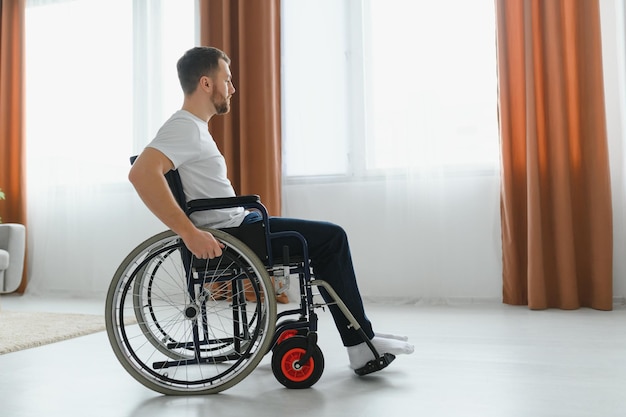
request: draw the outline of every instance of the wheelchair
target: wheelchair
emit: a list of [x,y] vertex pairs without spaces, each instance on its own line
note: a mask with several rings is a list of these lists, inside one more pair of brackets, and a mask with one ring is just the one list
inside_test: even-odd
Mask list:
[[[317,316],[314,310],[332,303],[315,301],[314,287],[323,287],[372,351],[372,360],[355,373],[364,375],[386,367],[394,358],[392,354],[379,355],[353,316],[328,283],[314,278],[309,264],[307,242],[300,234],[293,232],[272,233],[270,229],[268,213],[257,195],[186,201],[178,172],[172,170],[166,174],[167,181],[178,203],[188,216],[197,211],[240,207],[261,212],[262,221],[229,229],[206,229],[225,246],[220,257],[209,260],[195,258],[177,235],[170,231],[165,231],[149,238],[135,248],[120,264],[110,284],[106,298],[105,315],[107,335],[116,357],[128,373],[147,388],[166,395],[214,394],[233,387],[253,371],[266,354],[272,353],[271,367],[276,380],[289,389],[309,388],[320,379],[324,368],[324,356],[317,343]],[[300,293],[300,306],[277,312],[276,294],[288,288],[291,276],[297,276]],[[302,244],[302,257],[291,257],[287,246],[283,247],[281,260],[272,256],[272,240],[285,237],[294,238]]]

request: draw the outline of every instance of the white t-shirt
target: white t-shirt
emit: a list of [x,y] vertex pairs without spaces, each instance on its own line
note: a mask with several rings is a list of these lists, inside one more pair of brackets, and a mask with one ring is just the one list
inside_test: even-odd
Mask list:
[[[157,149],[169,158],[179,173],[187,201],[204,198],[211,198],[232,197],[236,195],[227,175],[227,169],[225,161],[216,144],[208,130],[207,122],[184,110],[179,110],[160,128],[156,136],[147,146]],[[216,228],[239,226],[246,214],[245,209],[239,208],[212,210],[193,213],[190,218],[196,226],[208,226]]]

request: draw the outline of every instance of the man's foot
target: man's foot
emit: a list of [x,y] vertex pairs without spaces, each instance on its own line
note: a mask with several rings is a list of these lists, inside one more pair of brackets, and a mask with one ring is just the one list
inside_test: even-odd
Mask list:
[[[414,352],[414,346],[402,339],[398,339],[398,336],[391,338],[380,337],[377,333],[371,341],[374,346],[380,355],[384,355],[386,353],[396,356],[402,354],[410,354]],[[367,343],[363,342],[363,343],[353,346],[347,348],[351,368],[356,370],[364,367],[371,360],[376,359],[373,354]]]
[[393,339],[403,341],[408,341],[408,337],[406,336],[397,335],[382,333],[375,332],[375,337],[378,337],[386,339]]

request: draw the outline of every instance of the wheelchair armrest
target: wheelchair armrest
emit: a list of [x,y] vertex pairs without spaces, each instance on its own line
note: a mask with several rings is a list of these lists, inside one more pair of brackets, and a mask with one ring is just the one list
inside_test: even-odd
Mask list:
[[198,199],[187,202],[187,208],[190,213],[197,211],[237,207],[250,207],[260,205],[260,197],[257,195],[247,195],[243,196],[220,198]]

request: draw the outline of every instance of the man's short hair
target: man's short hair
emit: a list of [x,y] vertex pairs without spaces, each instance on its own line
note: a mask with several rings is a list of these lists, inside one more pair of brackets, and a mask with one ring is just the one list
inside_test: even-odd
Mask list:
[[189,50],[178,60],[177,65],[178,76],[183,92],[188,95],[194,92],[197,87],[199,81],[202,76],[207,76],[212,77],[215,72],[219,67],[220,58],[230,65],[230,59],[224,52],[216,48],[202,46],[200,47],[195,47]]

